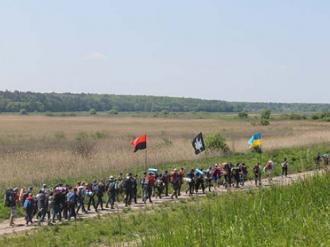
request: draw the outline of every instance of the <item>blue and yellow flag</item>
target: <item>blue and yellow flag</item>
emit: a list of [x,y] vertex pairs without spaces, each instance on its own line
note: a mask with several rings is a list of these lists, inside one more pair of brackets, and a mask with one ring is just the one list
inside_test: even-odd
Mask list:
[[262,143],[262,137],[261,133],[258,132],[256,133],[249,139],[248,143],[250,146],[250,148],[253,148],[260,147]]

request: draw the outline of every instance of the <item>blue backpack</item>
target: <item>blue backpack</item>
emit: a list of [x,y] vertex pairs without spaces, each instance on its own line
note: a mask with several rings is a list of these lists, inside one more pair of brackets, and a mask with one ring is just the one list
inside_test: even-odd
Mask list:
[[71,192],[69,192],[66,197],[66,201],[70,203],[75,203],[76,197],[75,198],[75,193]]
[[27,209],[32,207],[32,201],[31,201],[27,199],[24,201],[24,203],[23,208]]

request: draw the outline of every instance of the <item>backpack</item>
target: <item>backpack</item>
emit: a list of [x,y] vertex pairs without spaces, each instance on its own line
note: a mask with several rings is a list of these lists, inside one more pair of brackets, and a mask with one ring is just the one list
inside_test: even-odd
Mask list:
[[67,195],[67,199],[66,197],[67,200],[66,201],[70,203],[75,203],[75,193],[71,192],[70,191]]
[[99,188],[98,185],[99,184],[93,183],[92,186],[92,190],[93,192],[97,192]]
[[118,189],[118,185],[117,182],[113,181],[114,182],[110,182],[108,186],[108,191],[111,191],[112,192]]
[[33,207],[32,206],[32,201],[31,201],[27,199],[24,201],[23,208],[26,209]]
[[14,196],[12,192],[13,191],[8,190],[7,192],[6,190],[5,197],[5,201],[4,199],[5,203],[5,207],[11,207],[13,205],[15,198],[14,200]]

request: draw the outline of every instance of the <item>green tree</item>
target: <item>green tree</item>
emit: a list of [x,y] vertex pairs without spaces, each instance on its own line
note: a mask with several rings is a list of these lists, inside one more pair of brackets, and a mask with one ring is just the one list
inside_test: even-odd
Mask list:
[[261,125],[266,126],[270,124],[271,112],[272,111],[268,109],[264,109],[261,113],[261,117],[260,122]]
[[206,136],[205,141],[205,145],[207,150],[212,151],[223,151],[221,152],[226,153],[230,152],[230,149],[226,142],[226,139],[219,133],[215,133],[217,134],[211,134]]
[[248,117],[248,113],[246,112],[239,112],[238,115],[239,118],[242,119],[247,119]]
[[97,113],[95,109],[93,108],[92,107],[89,111],[90,115],[96,115]]

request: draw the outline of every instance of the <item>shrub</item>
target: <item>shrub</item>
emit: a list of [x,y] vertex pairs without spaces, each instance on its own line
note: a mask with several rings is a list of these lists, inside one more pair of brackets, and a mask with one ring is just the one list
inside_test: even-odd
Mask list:
[[240,112],[239,114],[238,112],[238,117],[241,119],[247,119],[248,117],[248,113],[246,112]]
[[304,115],[301,115],[296,113],[292,113],[289,115],[289,119],[292,120],[302,120],[308,118]]
[[87,133],[83,132],[82,132],[78,134],[77,134],[75,142],[73,146],[73,152],[75,155],[79,155],[84,158],[90,158],[95,152],[95,148],[96,144],[95,141],[90,140],[90,139]]
[[268,126],[270,123],[268,119],[261,118],[260,123],[260,124],[264,126]]
[[166,110],[162,110],[161,112],[162,114],[167,116],[168,114],[169,116],[169,112]]
[[96,132],[91,136],[95,139],[102,139],[106,138],[107,134],[106,136],[106,133],[97,131],[98,132]]
[[270,124],[270,120],[269,122],[271,115],[271,111],[267,109],[266,109],[262,111],[261,114],[260,124],[264,126],[266,126]]
[[210,151],[223,151],[221,152],[226,153],[230,152],[230,149],[226,142],[226,140],[220,133],[216,133],[216,134],[207,135],[205,141],[206,149]]
[[26,109],[22,108],[24,109],[20,109],[19,114],[22,115],[27,115],[27,113]]
[[95,109],[93,108],[89,110],[89,114],[92,115],[96,115],[97,113]]
[[261,119],[264,119],[269,120],[271,117],[271,110],[268,109],[264,109],[261,113]]
[[312,117],[313,120],[319,120],[320,119],[320,115],[318,114],[313,114]]
[[118,110],[113,108],[114,109],[112,109],[109,111],[108,112],[109,115],[117,115],[118,114]]

